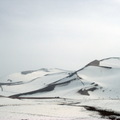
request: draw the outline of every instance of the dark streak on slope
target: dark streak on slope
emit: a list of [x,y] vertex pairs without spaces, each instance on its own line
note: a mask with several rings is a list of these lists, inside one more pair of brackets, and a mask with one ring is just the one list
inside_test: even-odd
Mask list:
[[54,90],[55,87],[59,85],[66,85],[70,83],[72,81],[76,80],[76,78],[74,79],[72,79],[68,81],[60,83],[53,84],[49,84],[49,85],[41,89],[36,90],[34,91],[23,93],[18,94],[10,96],[8,97],[14,98],[24,95],[29,95],[42,92],[49,92],[53,90]]
[[45,68],[40,68],[42,69],[35,70],[23,71],[20,73],[24,75],[30,74],[34,72],[41,71],[41,70],[45,72],[49,72],[49,70]]
[[23,82],[21,81],[17,82],[13,82],[9,83],[0,83],[0,86],[7,85],[7,86],[18,85],[23,84]]
[[30,74],[36,71],[30,70],[28,71],[22,71],[21,74],[25,75]]

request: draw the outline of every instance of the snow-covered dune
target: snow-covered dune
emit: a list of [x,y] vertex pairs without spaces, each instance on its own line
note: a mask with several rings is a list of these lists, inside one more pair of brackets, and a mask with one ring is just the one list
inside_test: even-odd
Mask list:
[[15,73],[11,75],[5,77],[0,80],[0,87],[1,85],[0,95],[6,96],[19,97],[53,97],[72,98],[76,98],[80,99],[84,98],[93,99],[116,99],[120,98],[120,86],[119,88],[120,82],[120,58],[116,57],[112,57],[114,58],[108,58],[100,60],[95,60],[91,62],[84,67],[78,70],[73,72],[59,69],[43,69],[32,71],[24,71],[20,73]]
[[16,94],[28,92],[37,90],[43,88],[52,82],[55,82],[53,81],[61,79],[63,78],[67,76],[68,76],[68,75],[70,71],[63,70],[59,69],[44,69],[46,68],[34,71],[25,71],[20,73],[16,73],[9,75],[4,78],[1,79],[0,84],[1,89],[0,94],[6,96],[8,96]]

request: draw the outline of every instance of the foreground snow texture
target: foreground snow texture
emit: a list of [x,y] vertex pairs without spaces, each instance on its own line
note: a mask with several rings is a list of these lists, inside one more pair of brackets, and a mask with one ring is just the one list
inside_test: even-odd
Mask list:
[[116,57],[108,58],[100,60],[95,60],[91,62],[84,67],[76,71],[69,71],[58,69],[46,69],[44,68],[37,70],[24,71],[20,73],[15,73],[11,75],[1,78],[0,83],[0,120],[9,120],[7,119],[16,120],[45,120],[95,120],[116,119],[116,120],[120,119],[120,80],[120,58]]
[[[7,98],[0,98],[1,103],[0,104],[0,120],[9,120],[7,119],[14,120],[104,120],[106,119],[102,119],[100,115],[96,112],[97,113],[87,111],[84,107],[79,106],[81,103],[75,100],[69,100],[71,99],[66,100],[62,99],[46,100],[45,99],[41,100],[29,100],[29,101],[24,99],[24,100],[11,99]],[[106,102],[105,103],[106,105]]]

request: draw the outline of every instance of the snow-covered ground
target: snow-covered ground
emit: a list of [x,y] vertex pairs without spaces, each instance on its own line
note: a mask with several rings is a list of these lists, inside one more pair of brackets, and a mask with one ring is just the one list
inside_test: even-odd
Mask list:
[[[24,71],[20,73],[15,73],[7,76],[0,79],[0,96],[5,96],[0,98],[0,120],[13,119],[20,119],[20,120],[24,119],[28,120],[33,119],[51,119],[51,120],[55,119],[61,120],[65,119],[72,120],[83,120],[81,119],[88,120],[86,119],[97,120],[102,118],[96,111],[98,110],[88,111],[84,106],[90,107],[94,107],[99,110],[111,111],[118,116],[120,116],[120,86],[119,88],[120,82],[120,58],[114,57],[112,58],[108,58],[100,60],[96,60],[91,62],[84,67],[76,71],[70,71],[58,69],[48,69],[44,68],[37,70]],[[109,118],[110,114],[106,117],[105,115],[104,117]],[[20,97],[23,100],[19,100]],[[17,99],[10,99],[15,98]]]
[[[93,112],[87,111],[84,107],[72,106],[69,105],[70,104],[76,102],[73,100],[67,100],[67,101],[63,99],[45,100],[21,100],[5,98],[0,98],[0,101],[2,101],[0,104],[0,120],[9,120],[7,119],[14,120],[105,120],[107,119],[102,119],[100,115],[96,112],[95,113]],[[68,103],[68,105],[66,105],[62,104],[64,103]]]

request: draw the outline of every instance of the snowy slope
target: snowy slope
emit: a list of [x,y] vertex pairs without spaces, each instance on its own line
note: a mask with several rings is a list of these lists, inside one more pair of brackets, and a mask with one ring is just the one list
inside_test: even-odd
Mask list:
[[59,69],[41,69],[36,71],[30,72],[26,71],[23,73],[27,73],[25,74],[22,73],[24,72],[19,73],[15,73],[6,77],[2,79],[1,80],[0,85],[1,83],[1,89],[0,94],[3,95],[8,96],[16,94],[21,93],[37,90],[43,88],[48,84],[50,84],[50,83],[63,78],[67,76],[68,76],[68,75],[70,71],[63,70]]
[[84,67],[74,72],[67,71],[58,69],[42,69],[34,71],[25,71],[20,73],[16,73],[8,76],[4,78],[0,81],[1,86],[0,95],[8,96],[21,97],[54,97],[71,98],[75,98],[80,99],[84,98],[93,99],[116,99],[120,98],[120,86],[119,88],[120,82],[120,58],[116,57],[112,57],[114,58],[108,58],[100,60],[95,60],[91,62]]
[[[83,80],[88,81],[92,83],[92,81],[94,85],[95,84],[97,89],[93,90],[95,92],[91,92],[90,90],[90,95],[95,97],[102,98],[109,98],[113,99],[112,98],[116,99],[120,98],[120,86],[119,88],[120,82],[120,59],[118,58],[106,58],[108,59],[104,59],[99,61],[99,65],[97,66],[91,65],[86,67],[82,70],[77,72],[78,74]],[[88,88],[83,87],[85,88],[82,89],[86,89],[85,90],[89,88],[90,86],[90,84]]]
[[20,73],[14,73],[5,77],[0,79],[0,82],[3,83],[19,82],[24,82],[22,83],[29,82],[31,80],[33,80],[37,78],[39,78],[46,75],[58,73],[69,72],[69,71],[59,69],[55,68],[56,69],[49,69],[44,68],[37,70],[23,71]]

